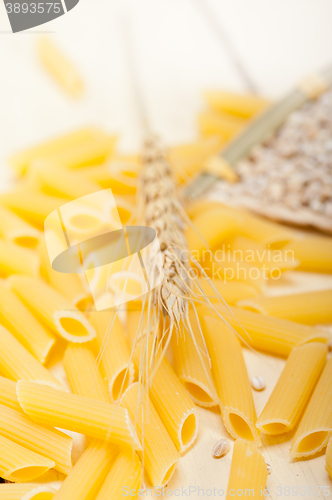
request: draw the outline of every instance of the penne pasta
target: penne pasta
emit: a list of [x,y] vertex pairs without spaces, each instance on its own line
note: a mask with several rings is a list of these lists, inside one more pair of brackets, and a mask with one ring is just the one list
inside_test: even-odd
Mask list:
[[332,301],[332,289],[323,290],[294,294],[269,297],[265,296],[255,297],[249,299],[241,300],[235,304],[239,307],[262,314],[290,320],[299,323],[314,325],[315,324],[332,322],[332,311],[331,307]]
[[310,343],[294,348],[289,357],[278,381],[270,397],[257,421],[256,426],[262,433],[274,435],[281,434],[288,432],[294,428],[300,419],[306,405],[324,367],[326,358],[327,350],[326,346],[321,343]]
[[[120,405],[127,409],[131,420],[135,425],[139,438],[142,441],[144,453],[144,466],[154,487],[161,487],[168,483],[174,471],[180,456],[177,450],[148,395],[137,381],[129,387],[122,397]],[[138,453],[142,458],[142,452]]]
[[215,135],[220,135],[224,139],[228,139],[238,132],[244,126],[245,122],[242,118],[223,111],[207,110],[207,111],[200,113],[198,119],[199,130],[203,137],[209,137]]
[[[246,299],[256,298],[259,294],[258,289],[254,286],[245,282],[233,281],[224,281],[217,279],[198,278],[198,283],[202,290],[212,303],[218,303],[222,302],[222,298],[227,304],[233,305],[237,302]],[[197,286],[197,290],[194,288],[193,292],[198,293],[199,289]]]
[[243,356],[241,346],[235,334],[228,325],[216,321],[213,317],[204,316],[201,317],[204,336],[212,362],[212,373],[221,405],[221,410],[225,427],[234,439],[241,438],[254,442],[259,446],[261,443],[259,433],[255,426],[257,418],[252,393],[250,382]]
[[[327,333],[313,326],[305,325],[282,319],[266,316],[242,309],[236,307],[230,306],[227,311],[218,305],[214,305],[216,312],[226,319],[235,330],[244,343],[260,351],[263,351],[277,356],[288,357],[294,346],[309,342],[320,342],[327,343],[329,336]],[[205,306],[203,314],[211,316],[211,312]]]
[[211,407],[219,405],[219,399],[217,395],[212,376],[207,350],[199,324],[197,323],[197,319],[194,313],[190,310],[189,315],[192,333],[184,330],[177,335],[172,335],[172,342],[175,370],[177,375],[196,404],[203,407]]
[[15,294],[0,281],[0,321],[3,326],[8,329],[23,346],[43,364],[45,363],[49,355],[55,344],[55,339],[53,335],[41,325]]
[[18,402],[16,392],[16,383],[13,381],[4,377],[0,376],[0,405],[4,405],[17,411],[21,412],[22,410]]
[[[142,380],[149,389],[149,396],[155,408],[177,449],[181,454],[193,444],[197,437],[198,431],[198,413],[194,404],[188,393],[176,375],[173,369],[165,357],[161,360],[157,353],[154,362],[154,366],[158,368],[156,372],[150,367],[151,361],[151,351],[153,342],[149,342],[148,349],[144,342],[135,349],[133,358],[138,371],[142,365]],[[145,372],[144,368],[145,364],[148,368]]]
[[238,218],[238,225],[237,230],[239,234],[266,245],[269,245],[269,249],[281,249],[287,244],[295,239],[295,232],[288,228],[280,224],[263,218],[245,211],[234,209],[234,211]]
[[110,498],[119,499],[129,493],[131,498],[136,498],[142,482],[142,466],[137,454],[133,454],[131,451],[125,450],[120,452],[113,465],[99,493],[96,498],[96,500],[109,500]]
[[22,219],[13,212],[4,206],[0,206],[0,236],[6,240],[10,241],[20,246],[27,248],[32,249],[36,248],[39,243],[41,233],[35,228]]
[[301,421],[293,439],[290,451],[291,458],[298,458],[307,457],[315,454],[327,446],[329,439],[332,435],[332,393],[331,389],[332,383],[332,358],[330,358],[327,363],[311,398]]
[[122,407],[91,399],[71,394],[51,388],[41,384],[21,380],[17,384],[17,394],[18,400],[25,413],[35,421],[40,424],[51,426],[55,425],[61,428],[81,433],[93,438],[112,442],[116,444],[127,446],[131,446],[135,449],[140,449],[141,446],[134,429],[129,419],[127,410]]
[[128,160],[123,160],[114,158],[105,164],[98,166],[88,167],[82,170],[82,174],[91,182],[97,183],[97,184],[105,189],[111,188],[114,195],[135,195],[137,188],[137,178],[139,170],[139,165],[138,161]]
[[55,333],[59,334],[60,336],[69,341],[77,343],[86,342],[95,338],[96,334],[94,329],[82,312],[77,309],[72,303],[49,285],[37,278],[32,278],[21,276],[12,276],[10,282],[11,288],[21,299],[26,306]]
[[108,444],[100,441],[92,441],[80,458],[55,495],[53,500],[95,500],[97,494],[104,482],[117,454],[117,450],[112,449]]
[[39,273],[39,258],[35,251],[20,246],[10,241],[0,240],[0,277],[6,277],[12,274],[25,274],[35,276]]
[[63,364],[73,393],[80,396],[110,403],[111,399],[109,395],[107,385],[101,373],[91,346],[87,344],[83,345],[71,344],[67,348],[63,360]]
[[14,442],[55,462],[55,469],[64,474],[68,474],[72,467],[71,459],[72,443],[72,439],[65,434],[57,430],[41,426],[33,422],[23,414],[5,406],[0,405],[0,434]]
[[230,475],[227,490],[227,499],[244,495],[260,497],[262,496],[262,492],[265,487],[268,474],[267,470],[267,466],[263,456],[257,448],[254,443],[246,441],[241,439],[237,439],[234,445],[233,452]]
[[68,60],[65,54],[54,44],[50,38],[43,36],[39,38],[37,46],[39,59],[42,64],[47,71],[62,88],[66,92],[71,96],[75,98],[81,96],[84,87],[81,75],[72,62]]
[[55,462],[35,453],[0,435],[0,475],[2,478],[12,482],[27,482],[35,479],[43,474],[55,466]]
[[5,484],[0,484],[0,500],[52,500],[56,492],[57,491],[50,486],[38,483],[31,483],[25,484],[21,483],[9,483]]
[[326,454],[326,469],[331,478],[332,478],[332,436],[327,447]]
[[113,311],[99,311],[90,313],[89,318],[97,333],[97,341],[99,349],[102,354],[100,362],[101,366],[107,380],[109,392],[112,401],[118,401],[127,388],[133,383],[135,374],[133,364],[131,361],[130,351],[126,340],[121,322]]
[[2,375],[15,381],[22,379],[36,381],[53,386],[53,387],[62,388],[61,383],[54,377],[52,373],[48,370],[28,351],[20,343],[6,328],[0,325],[0,372]]
[[332,273],[332,243],[331,238],[318,236],[303,236],[301,239],[298,235],[297,238],[292,240],[284,249],[290,252],[297,259],[300,261],[299,270],[322,273]]
[[52,287],[56,289],[59,293],[65,297],[78,309],[83,312],[92,304],[93,300],[90,292],[85,289],[82,281],[77,274],[71,273],[63,273],[55,271],[52,268],[47,250],[45,238],[43,238],[40,245],[39,250],[41,262],[41,274]]
[[241,94],[227,91],[217,90],[205,91],[204,95],[209,105],[218,111],[224,111],[244,118],[248,118],[265,109],[271,102],[267,100],[252,94]]
[[87,128],[82,128],[35,146],[24,150],[11,156],[9,161],[12,167],[21,175],[25,173],[33,160],[41,158],[51,158],[59,151],[67,150],[75,145],[82,145],[87,142],[91,142],[103,132],[93,127],[85,127]]
[[31,224],[42,230],[44,229],[44,220],[50,213],[57,209],[67,201],[65,198],[49,196],[34,189],[18,189],[18,190],[8,193],[0,195],[0,202],[9,208],[18,215]]

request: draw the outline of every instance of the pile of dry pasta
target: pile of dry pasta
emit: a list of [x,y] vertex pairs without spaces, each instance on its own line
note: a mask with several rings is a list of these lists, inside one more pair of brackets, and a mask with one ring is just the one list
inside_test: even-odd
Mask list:
[[[95,311],[88,284],[76,274],[55,272],[50,263],[43,232],[45,217],[66,203],[107,188],[112,188],[122,225],[135,220],[135,197],[140,167],[140,157],[120,155],[115,148],[116,138],[89,126],[12,155],[10,162],[18,177],[17,188],[0,196],[0,475],[7,482],[0,485],[0,500],[105,500],[144,496],[144,488],[172,486],[172,477],[181,456],[193,446],[199,434],[199,407],[220,411],[223,424],[234,442],[226,497],[242,496],[245,489],[260,497],[268,482],[268,467],[263,455],[268,442],[263,436],[283,435],[292,430],[289,460],[311,458],[326,448],[326,470],[332,478],[332,358],[328,356],[331,335],[324,324],[332,323],[332,289],[274,296],[267,294],[269,283],[282,279],[284,272],[300,270],[318,273],[332,273],[332,238],[303,233],[210,200],[199,201],[187,209],[186,240],[192,257],[190,274],[199,291],[195,307],[191,303],[188,313],[189,329],[180,327],[170,340],[172,362],[156,353],[148,393],[143,390],[140,373],[142,339],[148,327],[141,309],[145,307],[143,299],[128,304],[126,312],[119,317],[113,310]],[[284,368],[262,412],[257,418],[252,389],[264,391],[264,379],[250,380],[243,355],[245,347],[285,359]],[[209,128],[206,139],[171,149],[168,156],[179,185],[199,170],[220,147],[220,136],[211,135]],[[261,100],[229,100],[229,110],[248,116],[265,104]],[[201,128],[205,128],[225,127],[225,117],[201,116]],[[72,456],[76,433],[84,435],[87,443],[73,466]],[[218,458],[229,450],[228,443],[222,442],[215,447]],[[228,122],[229,137],[243,121]],[[58,490],[52,488],[45,477],[57,480]],[[165,318],[160,318],[160,333],[165,334]]]

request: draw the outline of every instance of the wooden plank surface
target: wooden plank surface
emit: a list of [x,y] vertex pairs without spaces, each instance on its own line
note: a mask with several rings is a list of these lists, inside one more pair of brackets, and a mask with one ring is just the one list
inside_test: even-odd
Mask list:
[[[69,14],[44,27],[75,61],[82,73],[86,84],[86,93],[80,101],[73,101],[63,95],[38,64],[35,49],[37,30],[16,35],[0,32],[0,191],[6,190],[14,181],[5,159],[11,152],[84,124],[95,124],[120,135],[120,145],[123,150],[130,151],[137,149],[142,137],[142,128],[130,71],[126,60],[123,40],[125,28],[131,32],[139,80],[144,91],[144,100],[151,125],[170,145],[197,137],[195,117],[204,104],[201,95],[202,90],[208,88],[227,88],[241,91],[249,88],[243,70],[260,92],[272,97],[278,97],[303,76],[329,63],[332,59],[331,0],[231,0],[92,0],[81,0],[78,6]],[[201,427],[198,442],[182,459],[169,487],[173,489],[184,487],[180,497],[190,496],[193,500],[204,495],[196,489],[208,490],[213,488],[226,490],[232,453],[220,460],[213,460],[211,453],[212,447],[219,438],[226,435],[219,413],[200,409]],[[332,487],[332,483],[325,470],[323,454],[311,460],[294,462],[289,459],[290,435],[264,440],[263,454],[273,469],[268,481],[273,499],[286,498],[287,494],[278,494],[277,486],[304,487],[322,485]],[[258,415],[265,403],[285,362],[272,356],[258,355],[244,350],[250,376],[263,375],[267,383],[266,391],[254,394]],[[320,289],[332,286],[332,276],[290,272],[275,286],[267,290],[272,294],[308,289]],[[300,490],[288,498],[318,498],[317,490],[300,495]],[[2,2],[0,8],[0,30],[8,29]],[[82,449],[81,438],[75,437],[75,452],[78,457]],[[52,472],[45,477],[44,481],[62,478]],[[57,365],[54,371],[63,373]]]

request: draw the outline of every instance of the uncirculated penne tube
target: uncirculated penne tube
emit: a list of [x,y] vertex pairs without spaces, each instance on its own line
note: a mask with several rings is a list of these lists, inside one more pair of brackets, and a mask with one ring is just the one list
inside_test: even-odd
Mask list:
[[[157,354],[154,361],[154,366],[159,365],[155,374],[150,362],[152,342],[149,342],[149,349],[146,349],[145,342],[140,345],[138,345],[134,352],[134,361],[138,370],[142,366],[144,381],[149,388],[149,395],[162,421],[179,452],[182,453],[192,445],[196,439],[198,431],[198,413],[194,403],[176,375],[173,369],[165,357],[161,361],[159,355]],[[148,372],[144,369],[145,364],[149,367]],[[144,355],[144,348],[146,351]]]
[[[244,282],[236,281],[224,281],[217,279],[198,278],[198,282],[203,291],[212,303],[217,303],[223,300],[228,304],[233,305],[239,300],[255,298],[259,295],[258,289],[252,285]],[[199,288],[194,287],[194,293],[198,293]]]
[[21,276],[12,276],[10,283],[13,290],[33,313],[47,325],[53,332],[58,334],[67,340],[78,343],[90,341],[95,338],[96,334],[94,329],[82,312],[77,309],[72,303],[57,291],[40,279]]
[[331,238],[316,236],[303,236],[302,238],[298,237],[290,242],[285,249],[293,254],[295,258],[300,261],[299,269],[304,271],[324,273],[332,273],[332,243]]
[[47,485],[39,483],[9,483],[5,484],[0,484],[0,500],[52,500],[56,491],[55,489]]
[[55,343],[55,339],[52,333],[39,323],[30,311],[20,300],[15,293],[8,289],[0,280],[0,323],[9,330],[23,346],[43,364],[47,359]]
[[220,321],[218,322],[212,317],[202,316],[202,327],[212,364],[212,371],[217,391],[221,404],[221,410],[226,429],[235,438],[242,438],[248,441],[252,441],[259,445],[261,444],[259,433],[255,427],[256,421],[256,414],[250,382],[243,356],[241,345],[235,333],[231,328]]
[[84,287],[79,275],[72,273],[63,273],[53,270],[50,261],[47,250],[45,239],[42,239],[39,250],[41,261],[41,274],[52,287],[56,289],[59,293],[65,297],[81,311],[85,311],[91,304],[93,299],[90,293]]
[[22,412],[22,409],[19,404],[17,399],[16,390],[16,383],[13,381],[4,377],[0,376],[0,405],[4,405],[17,411]]
[[102,355],[100,363],[108,382],[109,391],[112,401],[117,401],[133,381],[135,373],[133,364],[130,360],[130,353],[128,344],[124,334],[123,328],[118,318],[113,311],[99,311],[90,313],[89,318],[97,333],[97,340],[99,348],[102,352]]
[[71,459],[72,443],[72,438],[57,430],[41,426],[33,422],[23,414],[0,404],[0,435],[1,435],[32,451],[41,455],[55,462],[55,469],[65,474],[69,473],[72,467]]
[[[180,456],[174,444],[148,395],[142,386],[136,382],[129,387],[121,398],[121,406],[127,409],[131,420],[135,425],[139,437],[142,442],[144,453],[144,466],[154,487],[161,487],[170,481]],[[138,453],[142,456],[141,452]]]
[[[227,312],[218,305],[214,304],[219,314],[223,316],[237,332],[244,343],[249,345],[258,350],[270,353],[277,356],[288,357],[293,347],[308,342],[320,342],[327,343],[330,335],[316,327],[301,324],[291,321],[267,316],[235,307],[230,306]],[[204,308],[205,313],[211,316],[210,310]]]
[[271,297],[265,296],[254,297],[249,299],[240,300],[236,305],[245,309],[266,315],[282,318],[300,323],[309,324],[329,323],[332,322],[332,289],[323,290],[286,295],[276,296]]
[[[97,494],[104,482],[117,453],[117,449],[111,448],[109,444],[101,441],[92,441],[88,447],[78,460],[73,469],[67,477],[54,497],[54,500],[95,500]],[[108,498],[116,498],[111,496]]]
[[207,255],[204,250],[200,260],[200,264],[203,270],[210,278],[222,280],[225,284],[229,281],[236,281],[242,283],[246,283],[257,288],[257,290],[261,290],[268,277],[266,270],[253,264],[254,263],[240,261],[228,256],[226,252],[216,250],[215,255],[211,257],[211,254]]
[[328,361],[316,387],[293,439],[290,452],[292,458],[308,457],[315,454],[327,446],[329,439],[332,435],[332,393],[331,389],[332,385],[332,357]]
[[22,190],[18,189],[18,190],[8,193],[0,195],[0,201],[20,216],[38,228],[44,230],[44,221],[47,216],[66,202],[66,198],[64,198],[49,196],[36,190],[30,189],[24,189]]
[[233,452],[230,475],[227,490],[227,499],[244,495],[259,497],[262,497],[262,492],[265,488],[267,478],[268,474],[267,470],[267,466],[263,456],[257,448],[254,443],[246,441],[241,439],[237,439],[234,445]]
[[5,239],[11,241],[16,244],[23,247],[34,249],[39,243],[40,238],[41,234],[38,230],[29,224],[10,210],[4,206],[0,206],[0,235]]
[[70,60],[67,57],[48,37],[43,36],[39,38],[37,46],[39,59],[48,72],[67,93],[73,97],[79,97],[83,91],[83,82],[80,73]]
[[326,469],[331,478],[332,478],[332,436],[327,447],[326,454]]
[[204,95],[211,107],[219,111],[225,111],[240,116],[244,118],[248,118],[265,109],[270,103],[269,101],[261,97],[251,94],[243,94],[220,90],[211,90],[205,92]]
[[91,127],[82,128],[64,135],[27,149],[15,154],[10,157],[9,161],[11,165],[19,174],[24,174],[32,161],[39,158],[51,158],[59,151],[67,150],[67,149],[79,144],[83,145],[85,142],[90,141],[99,136],[102,133],[98,129]]
[[10,241],[0,240],[0,276],[5,277],[12,274],[25,274],[35,276],[38,274],[39,268],[39,258],[37,253],[30,249],[24,248]]
[[219,405],[219,399],[217,395],[213,380],[206,346],[203,339],[203,335],[198,324],[195,314],[190,311],[190,323],[192,328],[193,334],[183,329],[183,331],[177,335],[172,335],[172,343],[174,359],[175,371],[189,393],[193,401],[198,405],[204,407],[211,407]]
[[135,498],[138,494],[139,489],[141,488],[142,478],[142,466],[137,454],[133,454],[131,451],[125,450],[120,453],[116,459],[98,495],[97,495],[96,500],[109,500],[110,498],[119,499],[126,495],[127,493],[130,494],[131,498]]
[[205,137],[208,137],[212,135],[220,135],[224,139],[228,139],[240,130],[244,126],[245,122],[242,118],[223,111],[210,110],[200,113],[198,119],[198,123],[201,134]]
[[5,479],[12,482],[27,482],[37,478],[51,468],[55,467],[55,462],[35,453],[0,435],[0,476]]
[[327,349],[325,345],[321,343],[310,343],[294,348],[291,353],[288,359],[280,377],[271,395],[256,423],[256,427],[263,433],[275,435],[287,432],[294,428],[300,418],[325,364]]
[[90,345],[86,344],[84,345],[70,344],[67,348],[63,360],[64,367],[72,390],[74,394],[88,398],[110,403],[111,399],[109,395],[107,385],[103,377],[97,364],[95,355]]
[[109,441],[120,445],[131,446],[135,449],[140,449],[141,447],[133,426],[130,421],[126,409],[122,407],[91,399],[63,392],[41,384],[32,382],[20,381],[17,384],[17,392],[18,400],[25,413],[35,421],[40,424],[51,426],[55,425],[61,428],[81,433],[93,438]]
[[61,388],[61,383],[54,377],[52,373],[48,370],[28,351],[20,343],[6,328],[0,325],[0,373],[6,377],[16,381],[21,379],[28,380],[38,381],[42,383],[48,384],[54,387]]
[[82,170],[82,174],[91,182],[96,183],[106,189],[111,188],[114,195],[135,195],[137,188],[137,177],[139,169],[139,165],[138,162],[118,160],[117,159],[113,159],[105,164],[98,166],[88,167]]

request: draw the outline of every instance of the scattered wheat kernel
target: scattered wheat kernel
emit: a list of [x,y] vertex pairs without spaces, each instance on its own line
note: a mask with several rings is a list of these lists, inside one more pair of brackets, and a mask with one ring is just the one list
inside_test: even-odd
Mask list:
[[212,452],[214,458],[220,458],[227,454],[228,453],[230,449],[230,446],[229,441],[225,438],[223,438],[217,442],[214,446]]
[[327,345],[328,352],[331,353],[332,351],[332,341],[329,341]]
[[267,462],[265,461],[267,468],[268,475],[269,474],[271,474],[271,465]]
[[253,377],[251,381],[251,384],[254,390],[259,391],[261,391],[265,389],[265,382],[263,378],[264,377],[259,376],[257,377]]

